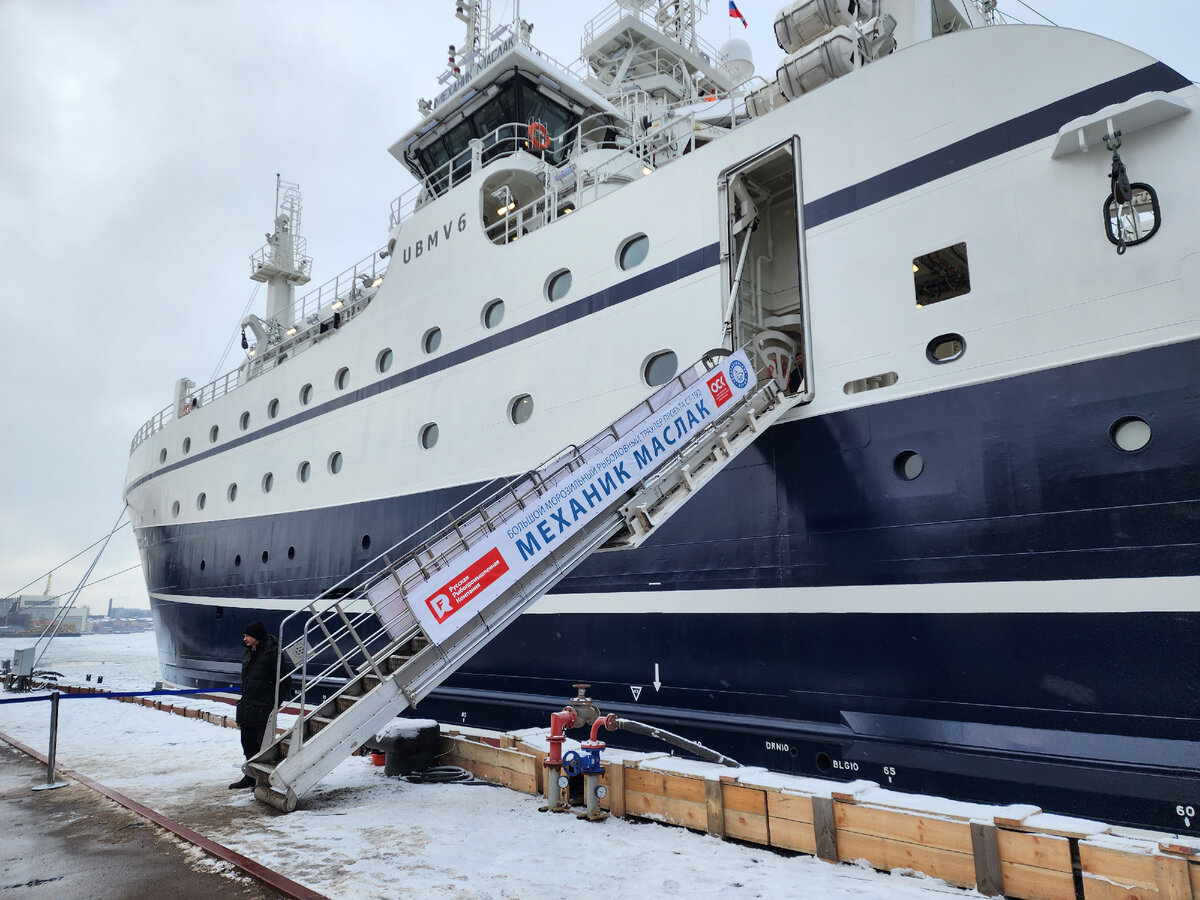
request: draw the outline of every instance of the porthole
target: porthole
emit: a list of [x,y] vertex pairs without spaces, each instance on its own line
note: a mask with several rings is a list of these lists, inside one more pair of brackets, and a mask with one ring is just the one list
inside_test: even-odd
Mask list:
[[289,546],[287,554],[289,560],[294,560],[295,556],[295,550],[294,546]]
[[167,455],[167,451],[166,448],[161,448],[159,456],[160,464],[165,463]]
[[273,487],[273,473],[269,472],[262,477],[262,491],[265,493],[269,493]]
[[300,390],[299,397],[299,401],[302,406],[308,405],[311,401],[313,393],[313,387],[311,383],[307,383]]
[[202,559],[200,563],[200,571],[205,571],[206,567],[206,560]]
[[432,354],[437,350],[440,344],[442,333],[440,328],[435,327],[428,330],[424,335],[422,339],[422,349],[427,354]]
[[311,473],[311,466],[308,461],[304,461],[298,466],[297,475],[298,479],[302,484],[309,480]]
[[180,502],[177,500],[172,503],[172,517],[178,517],[180,510]]
[[922,457],[918,452],[911,450],[906,450],[897,455],[894,461],[893,466],[896,475],[903,480],[911,481],[915,479],[922,473],[924,465]]
[[209,433],[210,443],[214,443],[217,441],[219,433],[219,426],[214,424],[211,428]]
[[336,372],[334,383],[337,390],[345,390],[349,383],[350,374],[348,367],[343,367]]
[[437,423],[428,423],[421,428],[419,434],[419,441],[422,448],[426,449],[430,449],[438,443],[439,429]]
[[646,384],[651,387],[656,387],[666,384],[675,376],[678,366],[678,359],[677,354],[669,350],[655,353],[643,364],[642,377]]
[[236,483],[231,483],[227,490],[227,498],[230,503],[235,502],[238,491],[238,487]]
[[1137,416],[1128,416],[1119,419],[1111,425],[1109,432],[1110,440],[1119,449],[1126,452],[1134,452],[1142,449],[1148,445],[1152,436],[1152,429],[1146,420]]
[[239,421],[240,430],[247,431],[250,423],[250,414],[248,411],[244,411],[241,415]]
[[385,348],[377,355],[376,364],[376,370],[381,374],[386,373],[391,367],[393,360],[393,351],[389,348]]
[[641,264],[646,258],[649,248],[649,238],[644,234],[638,234],[626,240],[620,245],[617,256],[617,261],[620,269],[628,270]]
[[264,550],[261,555],[261,562],[264,564],[268,563],[269,555],[268,551]]
[[235,567],[240,567],[241,563],[241,558],[240,554],[235,555],[234,563]]
[[335,475],[339,473],[342,467],[343,461],[343,456],[341,452],[335,451],[329,456],[327,465],[329,473]]
[[189,454],[191,446],[191,441],[190,437],[186,437],[183,442],[182,446],[182,450],[184,454]]
[[544,291],[546,299],[553,302],[565,297],[571,288],[572,278],[570,270],[566,269],[561,269],[551,275],[546,281]]
[[201,492],[197,497],[196,505],[198,510],[204,510],[206,503],[206,492]]
[[965,354],[965,340],[960,334],[949,333],[933,338],[926,347],[926,357],[933,364],[946,364],[960,359]]
[[503,318],[505,309],[505,305],[502,299],[497,298],[486,304],[482,311],[481,318],[481,322],[484,328],[491,329],[499,325]]
[[361,546],[364,551],[370,549],[371,543],[371,539],[370,535],[363,535],[361,542]]
[[269,419],[274,419],[278,416],[279,408],[279,401],[277,398],[270,401],[267,408],[267,414]]
[[533,411],[534,404],[532,397],[526,393],[513,399],[510,403],[508,409],[508,416],[513,424],[522,424],[530,419]]

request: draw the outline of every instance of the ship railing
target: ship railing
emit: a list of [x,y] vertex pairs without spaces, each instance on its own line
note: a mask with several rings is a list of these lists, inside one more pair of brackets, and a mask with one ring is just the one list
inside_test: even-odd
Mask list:
[[286,328],[294,324],[309,323],[308,319],[327,307],[332,307],[338,300],[345,304],[355,298],[354,293],[372,285],[385,274],[388,264],[385,248],[381,248],[304,295],[277,317],[277,321]]
[[[375,295],[380,280],[387,271],[388,263],[385,248],[381,248],[312,291],[308,292],[274,322],[267,322],[278,326],[271,329],[282,336],[278,342],[265,347],[253,346],[250,358],[237,368],[217,378],[189,394],[179,413],[185,416],[190,410],[214,401],[255,377],[278,361],[281,356],[294,354],[312,345],[313,339],[322,333],[321,325],[337,313],[340,327],[361,312]],[[131,442],[130,455],[142,443],[167,424],[176,415],[173,403],[153,416],[140,427]]]
[[[298,714],[301,718],[333,700],[364,672],[373,671],[381,680],[387,677],[387,657],[402,643],[424,635],[406,603],[397,604],[398,611],[386,620],[378,618],[368,599],[370,590],[390,579],[388,590],[399,590],[401,597],[432,579],[460,555],[467,553],[473,542],[495,530],[539,496],[561,485],[560,480],[597,458],[651,412],[660,409],[699,380],[702,362],[688,368],[583,444],[567,446],[532,471],[519,476],[486,482],[443,514],[419,528],[318,595],[314,600],[284,618],[279,628],[280,653],[275,710],[279,710],[283,694],[299,683]],[[294,731],[296,746],[303,746],[303,727]],[[309,692],[319,686],[326,692],[314,699]]]
[[[522,122],[512,122],[501,125],[454,157],[433,173],[395,199],[391,204],[390,227],[394,228],[408,218],[419,207],[465,181],[495,160],[521,151],[541,158],[549,176],[560,182],[561,167],[571,162],[576,168],[586,162],[585,154],[596,149],[617,149],[625,151],[624,163],[609,163],[602,168],[608,172],[628,167],[638,155],[649,151],[657,154],[655,145],[664,143],[664,133],[660,131],[636,138],[625,123],[614,121],[611,115],[600,113],[586,117],[570,129],[551,137],[547,149],[533,147],[529,125]],[[684,131],[694,132],[694,115],[671,121],[669,134],[676,136]]]
[[572,164],[561,167],[545,164],[545,170],[538,173],[546,185],[544,193],[521,206],[515,208],[484,229],[494,243],[505,244],[556,220],[601,197],[654,171],[657,166],[695,148],[696,120],[693,113],[672,120],[666,128],[633,138],[626,131],[603,128],[604,140],[588,141],[592,150],[616,150],[611,155],[595,154],[599,162],[592,164],[586,152],[572,157]]
[[[656,15],[663,7],[650,6],[642,10],[630,10],[615,1],[585,24],[581,41],[581,53],[600,34],[613,25],[622,17],[631,16],[679,41],[700,55],[708,62],[718,64],[720,57],[720,51],[697,33],[695,27],[708,12],[709,0],[693,0],[696,11],[695,21],[687,26],[678,28],[679,34],[673,34],[657,22]],[[682,16],[682,7],[689,4],[678,4]]]
[[[179,416],[186,416],[190,411],[213,401],[238,387],[242,381],[240,370],[234,370],[189,393],[178,412]],[[173,403],[149,419],[136,433],[131,443],[130,454],[134,452],[138,446],[171,421],[177,415]]]
[[312,258],[307,255],[307,239],[297,235],[285,235],[291,238],[291,247],[281,244],[266,243],[250,256],[251,276],[255,277],[262,268],[275,268],[300,274],[306,274],[311,271]]
[[[386,579],[394,579],[405,588],[411,589],[467,550],[470,539],[480,536],[489,521],[498,521],[518,510],[542,488],[542,483],[577,467],[597,449],[571,446],[535,471],[522,476],[489,481],[437,518],[411,533],[322,593],[309,604],[286,617],[280,625],[279,639],[286,652],[280,655],[278,687],[282,691],[299,684],[298,711],[300,718],[329,701],[328,692],[352,681],[368,668],[381,678],[386,676],[386,658],[397,643],[422,634],[406,605],[402,604],[396,614],[385,620],[378,619],[368,600],[368,592]],[[326,693],[314,699],[310,692],[318,684]],[[303,746],[303,728],[296,731],[297,746]],[[276,696],[277,710],[283,695]]]

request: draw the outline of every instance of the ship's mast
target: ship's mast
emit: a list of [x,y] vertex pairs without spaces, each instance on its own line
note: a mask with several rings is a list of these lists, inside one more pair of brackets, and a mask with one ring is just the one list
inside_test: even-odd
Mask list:
[[274,231],[266,234],[266,244],[251,256],[252,280],[266,283],[268,288],[266,320],[273,320],[285,328],[293,324],[294,286],[306,284],[310,280],[311,258],[306,255],[306,239],[299,235],[302,207],[299,184],[283,181],[277,173]]

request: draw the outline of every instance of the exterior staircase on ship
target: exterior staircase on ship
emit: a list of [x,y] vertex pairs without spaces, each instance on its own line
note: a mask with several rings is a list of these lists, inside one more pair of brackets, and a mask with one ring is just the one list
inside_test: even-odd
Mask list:
[[[796,344],[785,334],[765,330],[738,352],[712,351],[585,443],[567,448],[530,473],[485,487],[285,619],[280,628],[280,685],[298,685],[299,696],[281,707],[279,695],[261,751],[243,766],[246,774],[256,779],[255,798],[288,813],[308,791],[398,714],[418,703],[594,551],[633,549],[650,537],[700,489],[787,411],[812,397],[794,367]],[[298,698],[299,712],[280,735],[277,726]]]

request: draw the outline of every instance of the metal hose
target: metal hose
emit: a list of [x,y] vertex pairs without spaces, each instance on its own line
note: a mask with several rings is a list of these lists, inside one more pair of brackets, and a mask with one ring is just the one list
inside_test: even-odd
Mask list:
[[643,735],[675,745],[701,758],[711,762],[730,767],[740,767],[739,763],[731,758],[708,748],[703,745],[657,727],[648,725],[632,720],[617,718],[615,722],[617,729],[623,730]]

